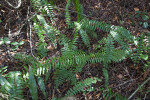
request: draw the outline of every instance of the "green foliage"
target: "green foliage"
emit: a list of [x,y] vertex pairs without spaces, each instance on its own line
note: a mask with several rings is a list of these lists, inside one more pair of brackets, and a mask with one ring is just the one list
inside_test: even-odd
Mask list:
[[55,38],[56,40],[56,33],[58,36],[59,32],[59,31],[52,26],[48,25],[43,16],[44,15],[46,14],[50,19],[52,24],[54,23],[54,19],[53,6],[46,0],[31,0],[32,5],[35,10],[37,10],[37,12],[41,12],[41,15],[37,15],[35,19],[34,17],[34,28],[38,36],[39,40],[39,42],[37,46],[38,48],[37,50],[40,57],[42,58],[47,56],[47,51],[48,53],[47,47],[46,49],[47,43],[45,41],[45,35],[47,35],[56,48]]
[[55,75],[56,79],[55,77],[54,82],[56,86],[57,89],[58,87],[59,86],[63,84],[63,83],[67,81],[71,81],[72,85],[76,84],[77,81],[74,73],[63,68],[55,71]]
[[140,19],[144,21],[140,21],[139,23],[143,28],[147,29],[149,27],[148,22],[148,21],[150,17],[149,17],[147,12],[145,12],[137,11],[135,17],[136,19]]
[[40,89],[42,92],[46,100],[47,100],[46,88],[44,82],[43,83],[43,79],[44,78],[40,77],[36,80],[38,80],[38,84],[40,88]]
[[15,72],[9,72],[7,75],[7,81],[0,73],[0,87],[1,89],[0,90],[1,92],[9,94],[9,98],[17,98],[15,97],[20,98],[24,98],[23,95],[23,89],[22,91],[24,84],[24,83],[21,76],[21,72],[17,71]]
[[9,47],[10,45],[11,49],[11,50],[15,50],[20,46],[24,44],[24,41],[16,42],[17,41],[11,42],[10,39],[7,37],[3,37],[5,38],[0,38],[0,45],[4,45],[5,44]]
[[109,82],[109,77],[108,70],[105,68],[102,69],[103,73],[103,74],[105,78],[105,86],[107,89],[109,84],[108,80]]
[[147,33],[144,33],[142,34],[138,37],[135,38],[134,41],[136,47],[135,47],[133,52],[130,57],[131,57],[131,58],[134,62],[135,63],[140,63],[142,61],[146,62],[144,63],[145,65],[143,66],[148,67],[149,67],[150,63],[149,61],[150,49],[150,37],[149,33],[145,34]]
[[44,42],[39,42],[37,45],[38,49],[37,47],[38,55],[42,58],[43,58],[47,56],[48,54],[47,53],[48,51],[46,47],[48,45]]
[[5,44],[10,44],[11,42],[8,37],[3,37],[5,38],[1,38],[0,41],[0,45]]
[[[54,58],[50,58],[47,60],[42,61],[44,62],[37,62],[31,57],[26,56],[24,57],[19,57],[17,54],[15,57],[20,60],[24,61],[34,68],[33,72],[32,74],[30,70],[29,73],[29,82],[35,80],[34,75],[38,76],[38,77],[42,75],[46,75],[47,79],[45,80],[47,81],[49,74],[50,70],[53,70],[55,74],[54,81],[56,88],[57,88],[65,82],[70,81],[74,87],[67,92],[66,96],[73,95],[84,90],[84,88],[89,86],[94,82],[95,84],[96,80],[94,77],[95,80],[87,78],[85,81],[77,83],[77,81],[75,77],[75,73],[82,69],[83,66],[87,63],[103,63],[106,68],[106,69],[102,70],[105,77],[105,85],[107,88],[108,84],[108,73],[107,68],[110,62],[116,62],[120,61],[126,57],[126,51],[128,51],[128,47],[126,42],[131,41],[132,41],[132,37],[128,31],[128,30],[118,26],[110,26],[112,25],[101,23],[103,22],[95,21],[83,20],[79,23],[75,22],[75,31],[74,36],[72,40],[68,39],[65,35],[61,35],[57,29],[56,29],[52,26],[48,25],[45,19],[42,15],[37,15],[37,20],[34,25],[36,31],[39,38],[39,40],[42,45],[38,45],[37,51],[39,47],[41,51],[40,55],[41,54],[44,55],[43,53],[47,52],[48,51],[43,51],[46,46],[44,38],[45,38],[44,34],[46,34],[49,38],[52,43],[56,38],[56,37],[60,40],[57,42],[64,46],[61,50],[62,52],[62,56],[59,56]],[[90,38],[86,32],[87,31],[85,30],[110,32],[106,38],[103,38],[101,42],[99,42],[99,45],[101,45],[101,49],[93,52],[83,52],[82,50],[78,50],[77,44],[79,39],[79,35],[80,35],[82,40],[86,46],[90,48]],[[37,89],[36,83],[35,81],[29,86],[34,88],[29,89],[32,93],[33,90],[31,90],[32,89]],[[46,97],[46,95],[44,89],[44,85],[42,82],[41,86],[41,90],[45,97]],[[119,48],[115,48],[115,44],[116,42],[122,46]],[[33,98],[37,98],[37,93],[35,94],[31,94]],[[84,87],[81,83],[82,83],[86,84],[85,85]]]
[[79,0],[74,0],[76,8],[77,14],[77,22],[79,22],[84,18],[83,14],[84,15],[83,11],[83,7],[79,2]]
[[65,21],[68,26],[72,25],[71,24],[71,20],[69,10],[70,5],[71,1],[72,0],[67,0],[67,3],[65,9]]
[[14,58],[19,60],[28,64],[33,64],[37,63],[37,62],[32,56],[20,54],[16,54],[15,53]]
[[29,87],[30,93],[32,97],[33,100],[37,100],[38,98],[37,86],[34,75],[32,71],[32,69],[29,65]]
[[54,23],[54,19],[53,6],[49,3],[47,3],[44,7],[44,9],[46,13],[50,18],[52,25]]
[[81,28],[85,30],[88,30],[97,31],[95,30],[99,31],[110,32],[111,28],[111,25],[109,24],[104,23],[99,21],[93,20],[89,21],[88,19],[83,19],[81,24],[82,24]]
[[117,93],[113,93],[110,89],[106,88],[108,89],[99,89],[103,91],[102,96],[103,94],[103,98],[105,98],[107,100],[129,100],[125,97],[124,97]]
[[101,81],[101,79],[95,77],[93,78],[88,78],[84,80],[77,83],[74,87],[69,89],[66,94],[66,96],[73,96],[80,92],[85,91],[86,91],[86,87],[87,88],[92,85],[92,84],[98,82],[96,81]]
[[[20,85],[24,80],[29,90],[33,100],[38,100],[38,88],[42,91],[44,97],[47,99],[46,88],[45,84],[48,80],[51,73],[55,76],[51,79],[54,80],[55,89],[62,85],[66,82],[70,82],[73,87],[68,90],[65,96],[73,96],[80,92],[88,91],[92,84],[98,81],[102,81],[100,79],[95,77],[93,78],[88,78],[82,81],[77,81],[76,76],[75,78],[76,73],[81,72],[83,67],[88,63],[102,63],[104,67],[103,70],[103,74],[105,78],[105,87],[108,87],[109,81],[108,69],[111,62],[118,62],[122,60],[126,57],[130,50],[128,44],[133,42],[133,37],[128,30],[122,27],[118,26],[111,25],[100,21],[84,19],[83,14],[83,8],[79,1],[80,0],[74,0],[75,5],[77,13],[77,22],[72,23],[69,9],[71,4],[71,0],[67,0],[65,11],[65,21],[67,26],[71,26],[70,29],[74,29],[73,34],[73,39],[69,39],[66,35],[61,33],[57,28],[53,26],[54,22],[54,18],[53,7],[50,3],[45,0],[31,0],[32,5],[34,9],[37,13],[33,20],[34,29],[37,35],[39,40],[37,46],[38,55],[41,58],[46,58],[46,59],[40,59],[36,60],[30,56],[20,54],[16,54],[14,57],[19,60],[26,64],[23,69],[23,75],[21,72],[15,79],[11,77],[11,78],[7,80],[0,74],[0,83],[3,90],[13,96],[18,96],[21,98],[23,92],[21,90]],[[57,49],[57,44],[61,45],[61,54],[55,57],[47,58],[47,42],[51,42]],[[95,32],[102,32],[100,31],[106,32],[106,37],[103,37],[97,44],[98,49],[91,51],[91,33],[95,33],[96,38],[99,34]],[[115,97],[115,100],[126,100],[122,96],[114,94],[109,90],[103,92],[103,98],[106,98],[106,100],[110,100],[110,99]],[[78,44],[82,43],[79,39],[83,40],[84,45],[89,49],[84,52],[82,52],[86,49],[81,49]],[[146,57],[142,56],[140,58],[148,60]],[[148,18],[144,15],[143,19],[145,20]],[[17,88],[12,85],[19,84]],[[11,45],[18,45],[18,43],[14,43]],[[138,53],[141,52],[141,48],[139,48]],[[48,22],[47,15],[49,19],[50,17],[50,22]],[[4,73],[2,68],[0,72]],[[3,42],[7,42],[6,38]],[[137,44],[141,45],[143,42]],[[23,77],[20,77],[21,73]],[[15,95],[18,93],[20,95]],[[44,78],[41,76],[45,76]],[[12,73],[9,74],[12,75]],[[10,91],[13,90],[13,92]]]

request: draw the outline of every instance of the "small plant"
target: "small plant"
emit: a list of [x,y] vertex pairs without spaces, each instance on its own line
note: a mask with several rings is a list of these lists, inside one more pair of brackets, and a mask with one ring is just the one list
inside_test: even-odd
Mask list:
[[11,50],[15,50],[20,46],[24,44],[24,41],[16,42],[11,42],[8,37],[3,37],[5,38],[1,38],[0,41],[0,45],[4,45],[3,44],[11,46]]
[[149,67],[150,63],[149,61],[150,57],[150,33],[145,33],[141,34],[138,38],[137,36],[134,41],[136,47],[134,49],[132,55],[131,53],[131,58],[134,62],[136,64],[142,62],[143,62],[143,63],[145,67],[145,68]]
[[142,25],[142,27],[146,29],[147,28],[149,27],[148,22],[147,22],[149,19],[148,13],[146,12],[136,11],[136,13],[135,18],[138,19],[139,18],[143,20],[138,23],[141,25]]
[[21,42],[12,42],[11,45],[13,45],[12,50],[15,50],[20,46],[24,44],[24,41],[19,41]]

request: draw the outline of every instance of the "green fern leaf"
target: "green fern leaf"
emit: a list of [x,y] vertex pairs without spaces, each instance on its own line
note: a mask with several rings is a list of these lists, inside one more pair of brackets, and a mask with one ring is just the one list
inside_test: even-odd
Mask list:
[[45,89],[46,91],[45,85],[43,81],[43,79],[44,78],[40,77],[38,79],[38,84],[40,88],[40,89],[42,92],[46,100],[47,100],[47,97],[46,93]]
[[98,78],[94,77],[95,78],[88,78],[83,81],[78,82],[74,87],[69,89],[66,94],[66,96],[71,96],[75,95],[80,92],[85,91],[85,87],[86,88],[92,85],[92,84],[97,82],[98,81],[102,81]]
[[32,73],[32,69],[29,65],[29,87],[30,93],[32,97],[33,100],[37,100],[38,98],[37,86],[36,83],[33,72]]
[[10,92],[12,87],[10,83],[0,74],[0,80],[1,88],[4,88],[1,90],[5,91],[6,90],[9,94]]
[[67,0],[67,3],[65,9],[65,21],[68,26],[72,25],[71,24],[70,16],[69,11],[70,4],[71,0]]

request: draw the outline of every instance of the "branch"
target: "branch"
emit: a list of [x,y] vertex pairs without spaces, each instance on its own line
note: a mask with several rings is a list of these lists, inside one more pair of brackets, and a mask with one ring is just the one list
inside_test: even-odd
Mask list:
[[10,6],[15,9],[18,9],[21,5],[21,0],[18,0],[18,5],[17,6],[13,6],[9,1],[5,0],[5,2],[7,2],[9,6]]
[[150,77],[145,81],[133,92],[128,99],[129,100],[137,93],[135,92],[139,92],[137,91],[144,86],[149,80],[150,82]]

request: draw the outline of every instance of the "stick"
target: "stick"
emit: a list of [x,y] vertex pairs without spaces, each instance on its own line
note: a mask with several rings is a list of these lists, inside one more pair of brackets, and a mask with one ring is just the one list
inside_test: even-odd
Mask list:
[[150,77],[145,81],[133,92],[128,99],[129,100],[137,93],[139,89],[145,85],[149,80],[150,82]]
[[17,6],[13,6],[9,1],[5,0],[5,2],[7,2],[9,6],[10,6],[15,9],[18,9],[21,5],[21,0],[18,0],[18,5]]

